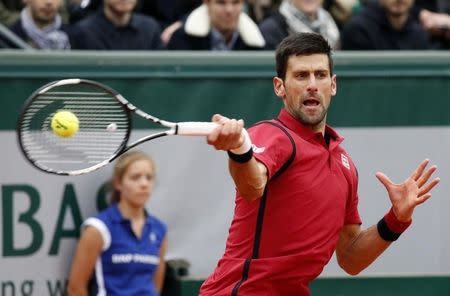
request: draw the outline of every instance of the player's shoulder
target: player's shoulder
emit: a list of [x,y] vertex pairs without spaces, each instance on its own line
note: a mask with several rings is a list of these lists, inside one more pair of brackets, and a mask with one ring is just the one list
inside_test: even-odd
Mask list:
[[292,138],[291,131],[281,123],[276,120],[266,120],[264,121],[260,121],[255,124],[248,130],[251,138],[255,141],[269,142],[273,142],[279,144],[287,144],[292,142]]
[[266,120],[260,121],[254,124],[253,126],[249,128],[249,131],[253,131],[258,132],[262,131],[268,133],[272,133],[275,135],[281,135],[286,134],[287,131],[288,133],[288,128],[286,127],[281,123],[277,120],[273,119],[269,120]]

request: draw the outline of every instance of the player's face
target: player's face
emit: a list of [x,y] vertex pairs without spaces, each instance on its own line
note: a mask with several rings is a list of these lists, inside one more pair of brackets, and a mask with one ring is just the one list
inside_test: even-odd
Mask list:
[[210,16],[211,25],[223,34],[227,34],[236,30],[238,25],[239,18],[243,5],[243,0],[208,0],[204,2],[208,5],[209,16]]
[[414,0],[380,0],[381,5],[384,7],[388,14],[395,16],[399,16],[407,14],[410,10],[413,4],[414,4]]
[[131,13],[135,7],[137,3],[137,0],[104,0],[104,3],[107,8],[108,9],[115,14],[119,15],[129,13]]
[[49,24],[53,22],[58,11],[61,6],[61,0],[26,0],[25,2],[30,9],[31,15],[32,17],[39,26],[44,26]]
[[151,162],[145,159],[140,159],[130,164],[123,175],[121,180],[117,181],[115,184],[116,189],[121,193],[121,201],[128,203],[131,206],[136,208],[143,207],[148,200],[153,189],[154,181],[154,170]]
[[323,0],[293,0],[292,2],[295,7],[307,15],[315,15],[321,6],[322,6]]
[[336,75],[331,76],[327,54],[314,54],[302,56],[291,56],[288,60],[286,74],[284,81],[280,78],[274,77],[274,86],[276,94],[281,98],[287,111],[301,122],[316,131],[321,131],[325,124],[327,111],[331,101],[331,97],[336,94]]

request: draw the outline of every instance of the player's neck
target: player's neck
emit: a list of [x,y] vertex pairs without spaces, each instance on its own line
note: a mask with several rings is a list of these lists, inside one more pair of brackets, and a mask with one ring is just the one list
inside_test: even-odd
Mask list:
[[326,123],[325,119],[320,122],[320,123],[313,125],[303,124],[315,133],[321,133],[324,137],[325,133]]

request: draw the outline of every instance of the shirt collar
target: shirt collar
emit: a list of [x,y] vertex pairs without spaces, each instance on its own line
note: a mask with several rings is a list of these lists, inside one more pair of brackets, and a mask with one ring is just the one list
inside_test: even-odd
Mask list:
[[213,27],[211,27],[211,46],[213,50],[232,50],[240,34],[236,31],[233,32],[230,41],[227,43],[224,38],[222,34],[216,29]]
[[[116,202],[112,205],[111,206],[113,214],[112,220],[115,222],[121,222],[128,221],[130,220],[124,217],[123,216],[118,207],[118,203]],[[146,209],[144,209],[146,218],[146,223],[149,223],[150,219],[150,215]]]
[[[314,132],[308,127],[303,124],[289,113],[284,107],[280,112],[278,116],[278,120],[280,120],[284,125],[304,139],[304,140],[309,141],[314,138],[319,138],[317,137],[324,138],[320,132]],[[339,135],[335,130],[328,125],[326,125],[325,130],[325,134],[329,136],[330,140],[330,147],[332,142],[337,142],[338,145],[340,143],[345,139]]]

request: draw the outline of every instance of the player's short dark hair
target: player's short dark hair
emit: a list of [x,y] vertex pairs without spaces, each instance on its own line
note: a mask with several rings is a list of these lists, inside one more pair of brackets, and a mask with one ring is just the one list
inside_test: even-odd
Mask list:
[[296,33],[285,38],[278,46],[276,50],[276,66],[277,76],[282,79],[285,79],[287,67],[288,59],[292,56],[319,54],[324,54],[328,55],[330,75],[333,73],[333,61],[331,55],[332,49],[328,42],[322,35],[315,33]]

